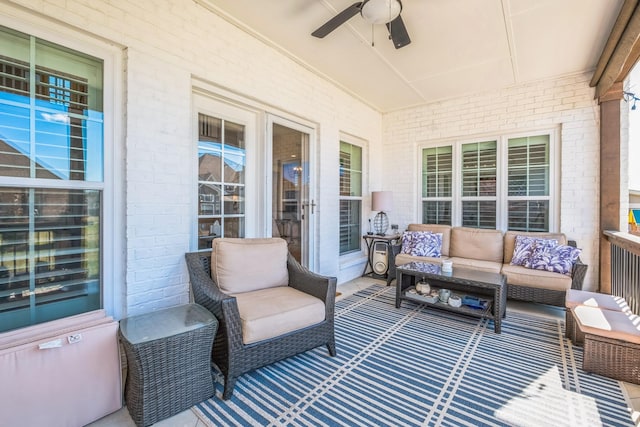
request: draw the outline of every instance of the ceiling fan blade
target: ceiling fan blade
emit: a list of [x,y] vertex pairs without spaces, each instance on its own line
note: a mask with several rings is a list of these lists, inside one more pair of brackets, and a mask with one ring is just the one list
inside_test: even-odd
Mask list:
[[411,41],[406,28],[402,19],[400,15],[396,19],[386,24],[387,27],[392,40],[395,47],[397,49],[401,48],[411,43]]
[[363,2],[358,2],[353,4],[344,10],[328,21],[323,25],[313,32],[312,35],[319,38],[323,38],[338,27],[360,12]]

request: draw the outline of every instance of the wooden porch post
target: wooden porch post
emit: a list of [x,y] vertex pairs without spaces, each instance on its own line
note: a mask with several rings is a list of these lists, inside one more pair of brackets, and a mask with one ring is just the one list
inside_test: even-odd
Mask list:
[[629,108],[623,102],[623,82],[640,57],[640,0],[625,0],[600,57],[590,84],[596,88],[596,96],[600,105],[600,200],[599,243],[600,277],[599,292],[611,293],[611,245],[602,232],[606,230],[620,230],[620,186],[621,108]]
[[622,82],[613,84],[607,93],[599,97],[600,109],[600,213],[599,236],[600,271],[600,282],[599,291],[603,293],[611,293],[611,247],[603,232],[607,230],[618,230],[620,225],[620,155],[621,133],[621,108],[623,108],[623,89]]

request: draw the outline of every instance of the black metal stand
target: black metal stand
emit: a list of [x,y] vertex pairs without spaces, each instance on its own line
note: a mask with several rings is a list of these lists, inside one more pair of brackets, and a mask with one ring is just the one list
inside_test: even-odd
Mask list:
[[[401,235],[398,234],[394,235],[386,235],[368,234],[363,236],[363,240],[365,241],[367,248],[367,262],[363,270],[362,277],[367,276],[379,279],[385,280],[388,278],[388,274],[391,258],[391,245],[400,239]],[[386,261],[387,265],[387,269],[383,274],[379,274],[374,271],[373,259],[374,253],[373,247],[376,242],[382,242],[386,245],[387,251],[387,257]]]

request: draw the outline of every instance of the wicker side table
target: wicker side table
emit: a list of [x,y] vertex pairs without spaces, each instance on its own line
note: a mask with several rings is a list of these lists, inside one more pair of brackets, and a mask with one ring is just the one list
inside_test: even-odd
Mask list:
[[211,350],[218,324],[214,316],[202,306],[195,304],[188,304],[127,318],[120,321],[119,335],[127,357],[128,369],[125,390],[125,400],[129,413],[137,426],[147,426],[186,410],[192,406],[209,398],[215,393],[211,371]]

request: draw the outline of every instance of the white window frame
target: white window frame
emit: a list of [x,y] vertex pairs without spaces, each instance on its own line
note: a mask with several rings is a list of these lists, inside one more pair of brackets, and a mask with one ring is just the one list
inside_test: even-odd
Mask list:
[[200,113],[208,116],[217,118],[237,124],[243,125],[245,129],[245,168],[244,193],[245,203],[243,216],[244,220],[244,237],[254,237],[258,228],[255,217],[260,205],[257,177],[261,174],[255,171],[258,164],[256,160],[256,144],[258,120],[257,113],[253,110],[225,102],[214,97],[204,91],[194,88],[192,93],[193,113],[193,150],[192,159],[193,181],[195,185],[193,196],[192,234],[191,247],[194,252],[198,250],[198,221],[200,217],[198,203],[198,142],[199,138],[198,125],[198,117]]
[[51,188],[85,189],[89,188],[102,190],[101,236],[101,304],[107,313],[117,319],[126,316],[126,302],[125,298],[126,280],[125,261],[124,257],[125,235],[122,231],[125,227],[125,202],[123,189],[125,184],[124,165],[124,144],[122,116],[122,95],[123,91],[122,72],[122,47],[88,36],[86,32],[81,33],[38,16],[30,14],[24,10],[7,5],[0,16],[0,25],[49,42],[101,59],[103,63],[103,152],[104,172],[102,184],[81,181],[62,183],[50,181],[35,184],[27,179],[6,177],[2,181],[2,186],[29,187],[45,186]]
[[[496,205],[496,228],[498,228],[499,220],[501,214],[502,188],[500,177],[501,173],[500,168],[500,163],[502,149],[500,138],[492,137],[486,138],[477,138],[470,140],[461,141],[453,147],[455,152],[453,178],[456,197],[455,198],[456,202],[452,207],[452,218],[456,218],[456,225],[462,225],[463,217],[462,203],[466,201],[477,202],[490,201],[495,201]],[[475,144],[496,141],[496,196],[463,196],[462,188],[463,172],[462,145]]]
[[[338,152],[340,152],[340,144],[343,142],[360,148],[361,152],[361,196],[344,196],[340,195],[340,188],[338,192],[339,206],[341,201],[359,200],[361,204],[360,213],[360,227],[361,235],[368,231],[368,224],[366,224],[364,220],[365,214],[364,197],[365,191],[365,182],[366,170],[365,172],[366,144],[362,140],[346,135],[341,135],[338,146]],[[360,239],[358,249],[343,253],[339,253],[339,257],[346,257],[362,251],[362,239]]]
[[[451,205],[451,220],[454,224],[456,212],[454,208],[455,202],[457,196],[456,179],[455,175],[456,171],[460,166],[458,163],[458,153],[456,149],[456,146],[449,141],[421,147],[418,154],[418,169],[419,183],[418,187],[420,204],[419,202],[419,218],[422,222],[424,212],[423,211],[423,202],[427,201],[436,202],[449,202]],[[452,181],[451,196],[423,197],[423,172],[422,168],[423,162],[423,153],[425,149],[449,147],[450,145],[452,149]]]
[[421,220],[423,216],[422,208],[424,200],[436,200],[422,198],[422,154],[424,149],[445,146],[452,146],[454,169],[453,173],[452,204],[452,226],[460,226],[462,222],[462,192],[461,188],[462,174],[462,145],[466,144],[493,140],[497,140],[497,160],[498,164],[496,190],[496,228],[503,231],[507,231],[508,223],[508,173],[508,139],[545,135],[549,136],[549,232],[558,232],[560,225],[560,154],[561,150],[559,126],[551,128],[533,129],[480,135],[469,138],[440,140],[418,144],[417,163],[419,180],[417,191],[418,208],[417,217]]

